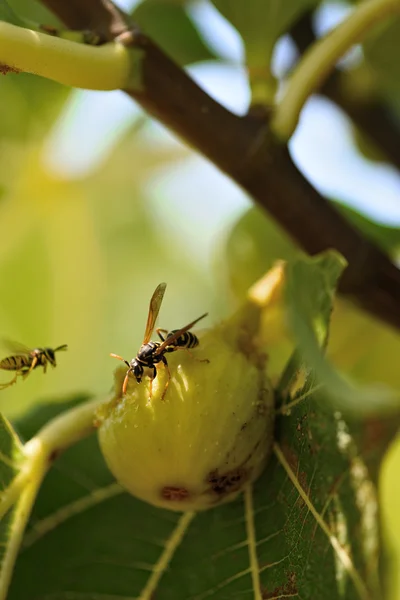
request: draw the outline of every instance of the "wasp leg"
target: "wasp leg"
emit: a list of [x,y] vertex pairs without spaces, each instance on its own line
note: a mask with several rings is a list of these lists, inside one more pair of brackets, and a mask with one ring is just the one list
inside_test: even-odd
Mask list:
[[157,374],[157,370],[155,366],[153,366],[153,376],[154,377],[150,378],[149,389],[149,399],[153,398],[152,397],[152,388],[153,380],[156,378]]
[[125,363],[128,367],[128,369],[125,376],[122,388],[122,395],[125,395],[126,393],[129,377],[129,372],[130,374],[131,370],[129,362],[124,359],[120,356],[110,352],[110,356],[119,360]]
[[34,357],[28,371],[24,374],[24,378],[26,378],[32,371],[36,366],[38,361],[38,358],[39,357],[35,356]]
[[165,385],[164,390],[161,397],[161,400],[164,400],[169,384],[169,383],[171,379],[171,375],[167,361],[164,355],[162,358],[162,361],[167,371],[168,377],[168,379]]
[[45,362],[43,365],[43,374],[46,374],[47,368],[47,364],[49,363]]
[[17,371],[14,378],[9,382],[4,384],[0,384],[0,390],[6,389],[7,388],[11,386],[15,383],[16,383],[18,375],[20,374],[20,371]]
[[158,328],[157,327],[156,332],[160,338],[163,342],[165,341],[165,337],[162,336],[161,333],[168,334],[168,330],[160,328]]
[[21,373],[23,380],[25,380],[36,366],[38,361],[38,358],[35,356],[32,361],[32,363],[28,370],[25,371]]
[[210,363],[210,360],[208,359],[202,359],[196,358],[188,348],[182,348],[183,350],[187,350],[186,351],[192,359],[198,362]]
[[122,390],[123,395],[127,394],[126,393],[129,379],[129,374],[132,372],[131,369],[128,369],[125,376],[123,383]]

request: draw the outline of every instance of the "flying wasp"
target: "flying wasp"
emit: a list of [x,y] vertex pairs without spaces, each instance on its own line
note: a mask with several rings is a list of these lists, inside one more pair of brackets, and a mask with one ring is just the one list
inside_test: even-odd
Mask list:
[[[136,378],[137,383],[141,383],[145,368],[152,370],[150,377],[150,398],[152,394],[152,381],[157,377],[157,364],[162,362],[167,370],[168,378],[161,399],[164,399],[171,377],[171,375],[165,355],[167,353],[173,352],[179,349],[187,349],[196,347],[199,343],[197,336],[188,331],[198,322],[209,314],[207,312],[181,329],[170,331],[163,329],[155,329],[161,341],[150,341],[166,289],[166,283],[159,283],[151,298],[143,342],[136,356],[129,362],[120,356],[113,353],[109,355],[122,361],[127,365],[128,369],[126,373],[122,388],[123,395],[127,389],[130,373]],[[207,359],[200,362],[209,362]]]
[[0,390],[4,389],[16,383],[19,374],[24,379],[37,367],[42,366],[45,374],[49,363],[52,367],[56,367],[56,360],[55,353],[59,351],[63,351],[67,349],[66,343],[54,349],[48,347],[31,349],[14,342],[6,342],[7,345],[14,354],[0,361],[0,369],[11,371],[16,371],[15,377],[9,382],[5,384],[0,384]]

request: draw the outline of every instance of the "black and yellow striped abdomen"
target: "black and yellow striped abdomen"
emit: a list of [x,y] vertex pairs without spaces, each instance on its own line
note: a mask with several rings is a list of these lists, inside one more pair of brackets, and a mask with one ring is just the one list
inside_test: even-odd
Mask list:
[[[199,341],[196,335],[188,331],[186,331],[171,343],[169,350],[167,345],[167,351],[171,352],[172,351],[178,348],[187,349],[194,348],[199,345]],[[166,338],[166,343],[168,340],[168,338],[173,336],[178,330],[174,330],[169,332]]]
[[29,369],[32,363],[33,357],[29,355],[17,355],[13,356],[10,356],[0,361],[0,369],[4,370],[15,371],[20,371],[24,370]]

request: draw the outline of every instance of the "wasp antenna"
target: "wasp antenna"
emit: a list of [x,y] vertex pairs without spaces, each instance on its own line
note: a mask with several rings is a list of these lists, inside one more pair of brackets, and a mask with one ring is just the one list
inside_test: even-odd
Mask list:
[[54,352],[60,351],[64,351],[68,349],[68,345],[66,344],[64,344],[60,346],[56,348],[55,348]]
[[125,363],[128,367],[130,366],[128,362],[129,361],[127,361],[120,356],[113,353],[110,353],[110,356],[119,360]]

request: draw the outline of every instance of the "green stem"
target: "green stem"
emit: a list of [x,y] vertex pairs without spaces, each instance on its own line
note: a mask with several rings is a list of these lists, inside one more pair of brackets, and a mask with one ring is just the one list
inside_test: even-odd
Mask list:
[[333,69],[339,59],[355,44],[361,41],[375,24],[392,14],[400,13],[400,0],[364,0],[350,16],[332,31],[311,46],[298,65],[289,81],[283,97],[277,107],[271,123],[271,128],[279,138],[285,141],[289,139],[295,130],[302,107],[308,98],[324,81]]
[[[4,554],[0,574],[0,600],[5,600],[13,572],[15,563],[30,514],[41,484],[54,459],[64,450],[95,431],[94,422],[94,413],[96,408],[105,401],[104,397],[84,404],[68,411],[55,418],[41,429],[37,435],[24,445],[24,452],[27,457],[21,474],[17,487],[12,484],[8,490],[19,489],[19,499],[15,507],[15,511],[11,518],[10,535]],[[11,497],[15,498],[14,492]]]
[[94,420],[94,414],[96,409],[103,403],[109,401],[105,398],[97,399],[83,404],[62,413],[44,426],[32,440],[28,444],[39,441],[42,450],[49,457],[64,450],[95,431]]
[[12,481],[10,485],[3,491],[1,496],[0,511],[0,521],[6,515],[9,510],[17,501],[27,483],[29,475],[26,468],[25,464],[21,470]]
[[5,550],[0,573],[0,600],[5,600],[7,596],[9,586],[17,557],[25,529],[27,523],[36,497],[39,489],[47,470],[48,462],[44,459],[46,458],[40,450],[40,446],[31,445],[32,455],[28,458],[29,462],[29,477],[17,503],[12,516],[12,522],[10,528],[9,539]]
[[132,70],[139,67],[140,51],[133,49],[128,50],[124,44],[118,41],[95,47],[85,44],[78,43],[4,22],[0,22],[0,65],[4,69],[33,73],[72,87],[101,90],[123,89],[130,86]]

